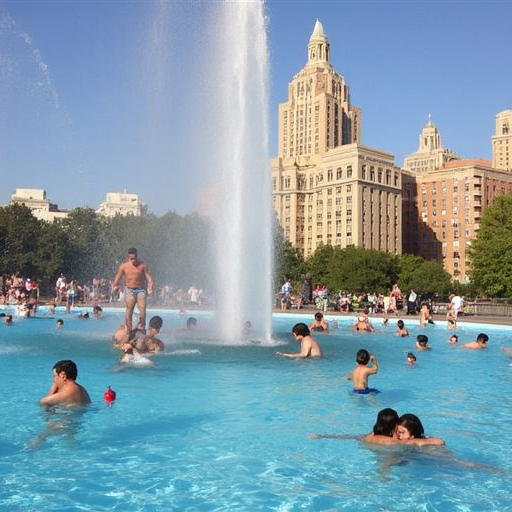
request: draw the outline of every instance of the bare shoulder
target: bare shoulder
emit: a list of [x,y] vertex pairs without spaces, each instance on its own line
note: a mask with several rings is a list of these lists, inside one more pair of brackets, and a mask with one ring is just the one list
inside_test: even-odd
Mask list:
[[372,432],[368,434],[362,438],[363,442],[369,443],[370,444],[391,445],[398,444],[397,440],[391,437],[382,435],[377,435]]

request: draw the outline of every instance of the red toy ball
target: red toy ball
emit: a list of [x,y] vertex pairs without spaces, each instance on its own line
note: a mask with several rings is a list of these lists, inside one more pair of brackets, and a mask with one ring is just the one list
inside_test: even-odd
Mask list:
[[107,403],[110,406],[116,399],[116,392],[109,386],[107,390],[104,393],[104,399]]

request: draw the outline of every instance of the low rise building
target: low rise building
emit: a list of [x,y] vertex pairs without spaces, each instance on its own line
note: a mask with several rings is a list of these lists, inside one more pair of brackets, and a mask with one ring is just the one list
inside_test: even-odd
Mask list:
[[127,216],[128,215],[139,216],[147,214],[147,206],[142,202],[137,194],[129,193],[125,192],[110,192],[106,194],[106,201],[102,203],[97,211],[98,214],[108,217],[113,217],[117,215]]
[[11,198],[11,203],[18,203],[30,208],[34,216],[39,219],[48,222],[52,222],[58,219],[65,218],[68,214],[68,212],[64,210],[60,210],[56,204],[52,204],[46,196],[46,191],[42,189],[17,188]]

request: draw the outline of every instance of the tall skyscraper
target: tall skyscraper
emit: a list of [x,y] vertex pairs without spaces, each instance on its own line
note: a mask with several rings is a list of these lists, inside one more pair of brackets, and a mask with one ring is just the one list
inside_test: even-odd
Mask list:
[[361,110],[351,104],[349,90],[344,78],[335,71],[330,61],[330,45],[321,23],[317,19],[307,47],[307,64],[295,75],[288,87],[288,99],[279,105],[279,131],[278,156],[271,161],[274,206],[286,238],[306,257],[314,252],[320,244],[329,244],[339,247],[351,245],[397,253],[401,253],[401,169],[395,165],[393,154],[361,144]]

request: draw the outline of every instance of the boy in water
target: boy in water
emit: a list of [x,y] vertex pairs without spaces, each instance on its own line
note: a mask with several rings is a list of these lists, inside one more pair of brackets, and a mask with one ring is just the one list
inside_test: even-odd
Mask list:
[[469,342],[462,345],[463,348],[474,349],[486,349],[489,338],[485,333],[480,333],[477,337],[476,341]]
[[[357,352],[356,359],[358,365],[352,372],[348,374],[347,379],[353,381],[354,385],[354,393],[367,394],[371,392],[378,392],[378,390],[368,387],[368,378],[369,376],[378,372],[378,363],[375,357],[365,349],[361,349]],[[372,362],[372,367],[367,365]]]
[[290,358],[309,358],[322,357],[323,353],[321,348],[317,341],[311,336],[308,326],[304,323],[296,323],[292,329],[292,333],[296,341],[300,342],[301,346],[300,352],[294,353],[290,353],[276,352],[277,355]]
[[409,336],[409,332],[407,328],[406,329],[403,320],[398,320],[397,322],[397,326],[396,335],[401,337],[405,337]]
[[450,336],[449,341],[450,344],[454,344],[458,343],[458,336],[454,334],[455,335]]
[[421,334],[417,336],[416,343],[416,348],[419,350],[430,350],[430,348],[428,345],[428,337],[425,335]]

